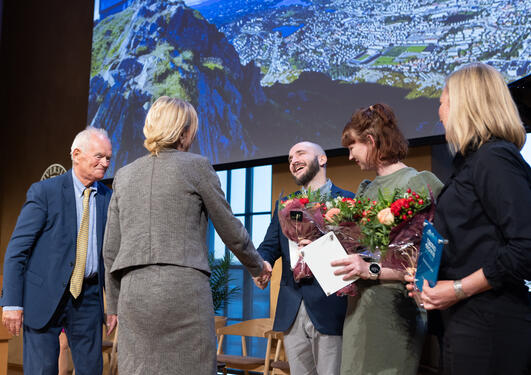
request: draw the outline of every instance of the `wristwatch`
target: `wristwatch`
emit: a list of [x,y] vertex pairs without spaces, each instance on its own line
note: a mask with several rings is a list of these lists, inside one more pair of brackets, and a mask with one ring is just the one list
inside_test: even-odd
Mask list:
[[377,263],[373,263],[375,262],[369,264],[369,279],[372,280],[376,280],[379,278],[381,271],[381,266]]

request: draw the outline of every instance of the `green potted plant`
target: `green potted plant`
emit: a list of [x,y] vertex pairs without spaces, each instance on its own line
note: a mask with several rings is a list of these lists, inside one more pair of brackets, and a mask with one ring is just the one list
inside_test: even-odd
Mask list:
[[[211,271],[210,284],[212,294],[214,310],[216,314],[221,314],[227,303],[240,292],[240,287],[229,287],[229,283],[234,280],[229,276],[230,267],[233,257],[231,253],[226,253],[224,257],[219,259],[216,259],[213,252],[209,252],[208,256],[208,260]],[[216,316],[216,328],[224,326],[226,322],[226,317],[220,316]]]

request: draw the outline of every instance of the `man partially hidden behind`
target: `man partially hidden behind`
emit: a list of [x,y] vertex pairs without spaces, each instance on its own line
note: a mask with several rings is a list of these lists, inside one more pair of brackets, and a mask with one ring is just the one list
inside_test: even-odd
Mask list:
[[[63,175],[33,184],[27,192],[27,199],[22,209],[5,254],[2,297],[0,303],[3,307],[2,322],[12,334],[19,335],[23,324],[23,359],[24,373],[58,375],[59,335],[63,328],[67,335],[77,375],[93,375],[102,373],[102,356],[101,352],[103,313],[102,291],[104,279],[103,261],[101,252],[108,205],[112,191],[98,181],[102,179],[108,167],[112,153],[112,147],[105,130],[89,127],[76,136],[71,148],[73,168]],[[108,330],[114,329],[116,319],[108,322]]]
[[[312,374],[329,375],[339,374],[341,359],[341,351],[342,333],[347,303],[346,298],[333,295],[327,297],[314,277],[295,282],[291,268],[288,239],[282,233],[278,217],[278,203],[264,240],[257,250],[266,262],[273,264],[280,256],[282,260],[282,275],[273,330],[284,331],[284,343],[292,375]],[[322,194],[329,194],[334,197],[339,195],[352,198],[354,194],[336,187],[326,176],[327,156],[319,145],[308,142],[302,142],[293,146],[289,152],[289,169],[297,184],[301,186],[303,191],[311,188],[312,192],[319,189]],[[267,281],[254,279],[257,286],[264,287]]]

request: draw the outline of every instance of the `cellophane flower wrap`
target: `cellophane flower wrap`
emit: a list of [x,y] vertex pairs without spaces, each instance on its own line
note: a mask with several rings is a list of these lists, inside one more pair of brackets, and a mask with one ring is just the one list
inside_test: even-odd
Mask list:
[[[313,191],[309,189],[305,192],[299,192],[280,200],[279,207],[279,220],[283,234],[290,240],[296,243],[304,239],[314,241],[326,233],[324,218],[324,213],[326,210],[325,202],[331,197],[328,195],[322,195],[319,190]],[[294,280],[299,281],[303,278],[309,278],[313,276],[308,266],[304,261],[303,257],[300,256],[293,270]]]
[[[337,213],[329,223],[338,236],[343,238],[342,244],[348,254],[360,253],[382,263],[383,267],[395,269],[412,273],[416,267],[424,220],[432,221],[435,207],[432,195],[420,194],[410,189],[403,191],[397,189],[388,198],[379,190],[377,201],[360,196],[355,199],[336,198],[332,203],[328,203],[329,216],[334,216],[329,212]],[[353,296],[357,294],[357,285],[353,283],[338,291],[338,295],[349,295]],[[344,207],[345,203],[349,204]]]

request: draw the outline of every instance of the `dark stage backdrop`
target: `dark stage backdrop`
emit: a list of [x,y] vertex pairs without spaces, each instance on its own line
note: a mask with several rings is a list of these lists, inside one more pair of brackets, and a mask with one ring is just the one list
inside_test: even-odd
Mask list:
[[395,109],[403,132],[412,141],[443,134],[443,129],[438,120],[438,98],[446,76],[460,66],[473,61],[487,62],[501,71],[509,82],[530,72],[531,2],[522,0],[474,1],[403,0],[380,2],[369,0],[346,1],[272,0],[173,0],[98,0],[95,5],[88,124],[107,129],[111,135],[115,157],[106,177],[112,177],[118,168],[144,154],[142,129],[145,116],[152,102],[161,95],[177,96],[191,102],[197,109],[200,119],[198,139],[191,150],[208,156],[215,165],[276,157],[286,155],[290,146],[299,140],[311,140],[319,143],[327,150],[340,148],[340,131],[356,109],[379,102],[387,103]]

